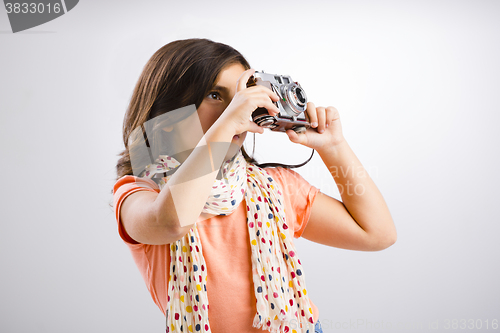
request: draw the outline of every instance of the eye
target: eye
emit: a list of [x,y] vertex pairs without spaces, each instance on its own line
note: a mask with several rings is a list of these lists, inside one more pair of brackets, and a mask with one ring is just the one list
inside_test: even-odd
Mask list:
[[214,91],[210,92],[209,91],[209,95],[208,93],[207,98],[213,99],[216,100],[221,100],[221,97],[219,93],[220,92]]

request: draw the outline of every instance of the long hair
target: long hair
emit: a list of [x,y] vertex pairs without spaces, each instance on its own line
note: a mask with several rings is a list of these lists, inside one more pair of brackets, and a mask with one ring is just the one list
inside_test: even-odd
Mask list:
[[[219,74],[226,66],[237,63],[241,64],[245,69],[249,69],[250,65],[240,52],[227,45],[206,39],[196,39],[177,40],[165,45],[155,52],[144,67],[133,92],[123,123],[123,141],[125,148],[118,156],[120,156],[116,166],[117,180],[126,175],[133,175],[129,146],[129,140],[135,129],[142,128],[147,121],[174,110],[193,104],[198,108],[203,100],[213,87]],[[242,146],[242,153],[247,161],[258,165],[256,161],[248,155]],[[286,165],[272,164],[276,166],[291,167]],[[150,147],[153,142],[149,142]]]

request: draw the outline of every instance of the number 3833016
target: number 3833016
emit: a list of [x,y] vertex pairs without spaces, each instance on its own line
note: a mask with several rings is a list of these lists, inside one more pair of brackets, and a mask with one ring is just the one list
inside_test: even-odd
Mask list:
[[443,329],[466,329],[477,330],[486,329],[486,330],[490,329],[495,330],[499,328],[498,319],[491,320],[485,319],[487,320],[476,319],[478,320],[470,319],[445,319]]
[[50,13],[59,13],[62,9],[60,3],[52,3],[47,4],[41,3],[5,3],[5,7],[8,14],[14,13],[15,14],[26,14],[31,13],[29,14]]

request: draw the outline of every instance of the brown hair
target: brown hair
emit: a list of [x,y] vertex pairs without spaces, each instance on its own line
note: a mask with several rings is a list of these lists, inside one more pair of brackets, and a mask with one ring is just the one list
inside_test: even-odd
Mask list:
[[189,105],[194,104],[198,108],[205,97],[213,87],[220,72],[228,65],[239,62],[246,70],[250,68],[249,63],[238,51],[227,45],[204,39],[187,39],[174,41],[160,48],[150,59],[146,64],[141,74],[133,92],[130,103],[126,112],[123,125],[123,141],[126,148],[119,154],[120,158],[116,166],[117,180],[126,175],[133,175],[128,144],[129,138],[133,130],[144,125],[145,122],[167,112]]
[[[123,123],[123,141],[125,149],[117,156],[121,156],[116,165],[117,180],[126,175],[133,175],[129,146],[129,140],[135,129],[142,128],[147,121],[173,110],[193,104],[198,108],[203,100],[213,87],[218,76],[223,69],[230,64],[239,63],[247,70],[251,67],[242,54],[230,46],[206,39],[199,39],[198,38],[174,41],[165,45],[155,52],[144,67],[133,92]],[[289,166],[276,163],[259,164],[245,152],[242,146],[242,153],[247,161],[263,167],[270,166],[295,167],[303,165]]]

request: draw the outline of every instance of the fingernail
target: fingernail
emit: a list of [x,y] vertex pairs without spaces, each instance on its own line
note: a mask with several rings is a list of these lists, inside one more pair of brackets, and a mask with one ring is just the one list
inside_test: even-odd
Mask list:
[[318,132],[322,133],[324,132],[324,131],[323,129]]
[[327,122],[326,127],[327,129],[329,125],[329,124]]
[[316,126],[317,128],[318,124],[317,122],[313,122],[312,124],[311,122],[311,126],[315,128]]

